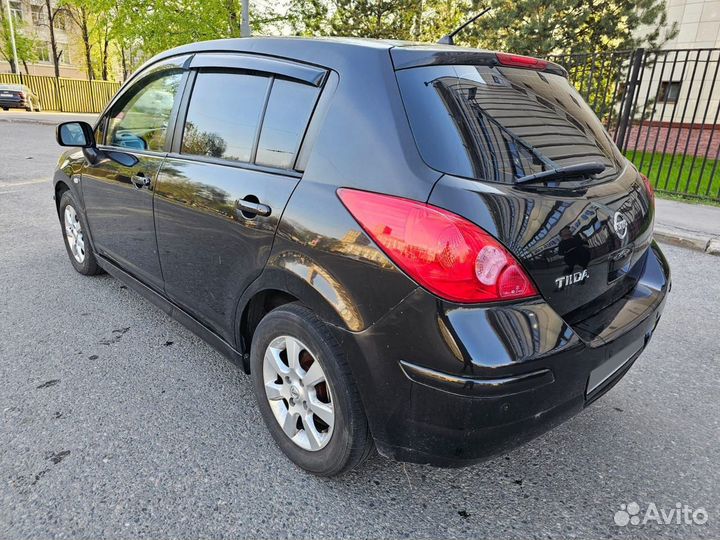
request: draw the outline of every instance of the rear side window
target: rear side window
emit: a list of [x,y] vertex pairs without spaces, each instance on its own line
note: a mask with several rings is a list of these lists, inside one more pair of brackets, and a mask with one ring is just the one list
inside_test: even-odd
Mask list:
[[192,92],[183,132],[181,153],[229,160],[283,169],[292,169],[304,134],[319,94],[319,89],[313,86],[273,77],[236,72],[223,72],[201,71],[197,75]]
[[271,78],[241,73],[199,72],[194,85],[184,127],[181,149],[182,153],[251,163],[254,143],[260,124],[262,114]]
[[272,88],[262,126],[257,150],[256,163],[265,166],[287,169],[293,168],[296,155],[319,93],[318,88],[281,79],[275,79]]
[[564,165],[597,161],[606,165],[606,170],[597,177],[602,180],[610,179],[619,173],[622,157],[593,112],[563,76],[526,69],[482,66],[429,66],[397,71],[403,100],[417,145],[424,160],[432,167],[443,172],[465,177],[510,184],[519,177]]

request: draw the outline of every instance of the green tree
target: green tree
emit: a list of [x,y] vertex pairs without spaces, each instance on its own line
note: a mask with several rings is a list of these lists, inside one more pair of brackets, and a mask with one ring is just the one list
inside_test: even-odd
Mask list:
[[[20,19],[14,18],[13,23],[18,63],[23,64],[26,73],[28,73],[28,68],[27,64],[37,60],[37,50],[38,42],[36,38],[28,33],[24,23]],[[16,73],[15,65],[13,61],[13,53],[9,21],[6,15],[4,8],[1,16],[0,14],[0,56],[11,65],[11,72]]]
[[96,26],[97,22],[98,7],[93,0],[61,0],[60,4],[71,20],[79,29],[81,42],[83,47],[84,58],[87,75],[89,80],[95,79],[95,71],[92,60],[93,52],[93,43],[91,39],[91,33]]
[[538,56],[556,54],[583,53],[630,49],[645,45],[656,48],[677,32],[675,26],[668,27],[664,0],[545,0],[488,0],[487,5],[493,8],[463,34],[459,39],[469,44],[496,50],[504,50]]
[[289,0],[288,21],[293,32],[302,35],[342,35],[399,39],[414,39],[433,42],[454,29],[486,6],[492,10],[462,32],[456,38],[457,44],[536,55],[561,54],[626,49],[642,46],[657,47],[676,34],[675,25],[668,26],[664,0],[490,0],[482,2],[475,0]]
[[331,35],[391,39],[413,39],[413,28],[419,2],[415,0],[334,0],[331,7],[331,16],[330,21]]

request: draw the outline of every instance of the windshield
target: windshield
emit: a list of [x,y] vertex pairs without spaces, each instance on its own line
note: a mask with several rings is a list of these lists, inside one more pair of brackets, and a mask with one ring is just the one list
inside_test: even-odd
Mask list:
[[451,65],[413,68],[396,72],[413,133],[422,157],[431,167],[450,174],[495,182],[512,183],[518,178],[547,170],[574,164],[593,162],[600,163],[607,168],[595,178],[600,182],[616,177],[621,170],[622,157],[593,112],[563,76],[526,69],[482,66],[463,66]]

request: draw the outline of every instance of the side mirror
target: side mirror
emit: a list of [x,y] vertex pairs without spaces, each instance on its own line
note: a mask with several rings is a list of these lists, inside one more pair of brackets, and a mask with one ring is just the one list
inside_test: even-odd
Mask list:
[[66,122],[58,125],[56,129],[56,139],[59,145],[67,147],[94,148],[96,145],[92,128],[88,123],[80,121],[75,121],[71,122]]

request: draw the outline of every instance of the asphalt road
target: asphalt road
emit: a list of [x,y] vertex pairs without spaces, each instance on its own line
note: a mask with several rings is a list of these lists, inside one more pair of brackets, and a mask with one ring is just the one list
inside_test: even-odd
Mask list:
[[[665,248],[674,271],[674,287],[653,342],[621,383],[578,417],[510,454],[468,469],[448,470],[390,462],[376,455],[365,466],[339,479],[318,479],[301,472],[283,457],[263,425],[247,377],[205,343],[109,276],[86,278],[74,272],[66,256],[51,196],[50,175],[58,154],[51,126],[0,121],[0,492],[0,538],[226,538],[249,537],[448,538],[663,537],[672,538],[720,538],[720,346],[719,341],[720,258],[675,247]],[[631,501],[669,511],[678,503],[709,512],[706,525],[615,525],[614,514]]]

